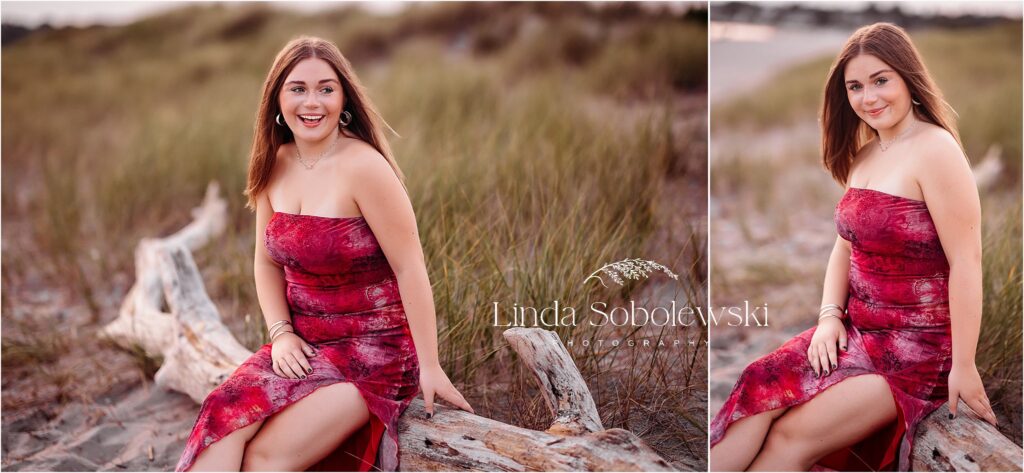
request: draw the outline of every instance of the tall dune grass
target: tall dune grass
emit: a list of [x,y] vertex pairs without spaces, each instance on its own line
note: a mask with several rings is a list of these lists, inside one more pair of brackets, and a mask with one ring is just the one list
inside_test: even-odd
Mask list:
[[982,328],[977,349],[976,359],[993,406],[1002,419],[1008,419],[1010,424],[1002,427],[1003,432],[1016,432],[1010,437],[1020,445],[1022,394],[1021,374],[1024,369],[1024,346],[1021,319],[1024,308],[1022,297],[1022,230],[1022,208],[1020,198],[1008,198],[1003,202],[988,204],[987,210],[1004,209],[986,216],[983,244],[983,305]]

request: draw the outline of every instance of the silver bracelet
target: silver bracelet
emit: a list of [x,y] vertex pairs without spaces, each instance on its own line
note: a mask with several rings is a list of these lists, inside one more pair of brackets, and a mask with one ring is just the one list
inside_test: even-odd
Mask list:
[[844,313],[846,311],[840,305],[836,304],[826,304],[821,307],[819,311],[819,315],[823,314],[824,313],[829,310],[834,309],[838,310],[840,313]]
[[272,331],[279,325],[289,323],[291,322],[288,320],[281,320],[277,322],[276,322],[269,327],[267,331]]
[[823,316],[827,315],[828,314],[839,314],[837,315],[840,319],[844,318],[845,313],[842,311],[838,309],[834,308],[827,308],[819,313],[819,319]]
[[268,332],[272,340],[274,337],[276,332],[278,332],[286,327],[291,325],[291,322],[287,320],[276,322]]
[[275,332],[276,333],[269,334],[271,340],[272,340],[277,337],[276,336],[285,331],[288,326],[283,326],[278,328]]
[[278,324],[274,327],[268,331],[268,335],[272,337],[276,332],[280,330],[284,327],[288,326],[291,324],[286,322],[287,323],[282,324]]
[[283,331],[279,331],[278,333],[271,337],[270,341],[271,345],[277,337],[283,334],[288,333],[294,333],[293,331],[281,330]]
[[822,315],[820,315],[818,320],[819,322],[823,319],[829,317],[835,317],[841,321],[844,319],[840,316],[834,313],[829,312],[831,313],[826,313]]

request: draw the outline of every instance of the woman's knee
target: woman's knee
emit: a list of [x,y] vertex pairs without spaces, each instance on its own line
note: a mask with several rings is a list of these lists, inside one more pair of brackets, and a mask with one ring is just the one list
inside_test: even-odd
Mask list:
[[814,440],[805,427],[800,425],[797,416],[781,414],[772,424],[765,439],[764,450],[784,452],[795,458],[808,458],[814,455]]
[[273,452],[267,449],[250,444],[245,450],[242,460],[241,471],[289,471],[290,467],[281,461],[281,452]]
[[256,435],[259,431],[264,421],[263,420],[259,420],[237,430],[231,433],[236,434],[242,442],[247,443],[251,441]]
[[217,446],[227,445],[231,444],[232,448],[239,447],[243,447],[255,437],[262,425],[263,421],[261,420],[234,430],[209,446],[207,449]]
[[192,465],[187,471],[215,471],[232,470],[239,467],[239,463],[244,456],[244,452],[247,444],[257,433],[264,422],[260,420],[249,425],[235,430],[209,445],[199,453]]

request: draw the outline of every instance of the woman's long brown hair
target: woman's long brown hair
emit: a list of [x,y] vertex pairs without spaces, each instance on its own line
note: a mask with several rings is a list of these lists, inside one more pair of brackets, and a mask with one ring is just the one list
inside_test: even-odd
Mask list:
[[940,90],[932,79],[911,39],[903,29],[890,23],[877,23],[857,29],[848,40],[830,70],[826,81],[821,115],[823,164],[837,182],[846,186],[853,159],[861,147],[877,133],[860,119],[849,104],[844,77],[845,69],[849,61],[861,54],[867,54],[877,57],[895,70],[907,85],[912,99],[921,105],[911,105],[911,110],[917,118],[944,128],[960,143],[960,137],[954,120],[955,112],[944,99]]
[[300,36],[288,42],[277,55],[264,83],[263,91],[254,127],[254,138],[249,161],[247,187],[243,194],[248,197],[246,208],[255,210],[257,198],[266,187],[270,178],[278,148],[283,144],[294,140],[291,130],[286,127],[276,125],[275,118],[279,110],[278,97],[284,80],[298,62],[310,58],[319,58],[330,64],[339,77],[345,100],[344,109],[352,113],[352,120],[347,126],[348,131],[375,148],[387,161],[404,185],[404,177],[395,160],[383,131],[386,124],[369,98],[349,62],[334,44],[323,39],[309,36]]

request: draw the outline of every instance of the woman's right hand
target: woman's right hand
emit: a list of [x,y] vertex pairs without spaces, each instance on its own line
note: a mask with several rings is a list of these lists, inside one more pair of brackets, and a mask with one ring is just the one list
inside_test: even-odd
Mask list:
[[300,337],[293,332],[287,332],[278,336],[272,344],[271,353],[273,371],[280,376],[293,379],[305,379],[308,374],[312,373],[312,369],[306,357],[316,356],[316,351]]
[[842,320],[836,317],[825,317],[820,320],[811,340],[807,353],[808,360],[817,377],[829,374],[838,367],[838,348],[844,351],[847,349],[847,333]]

